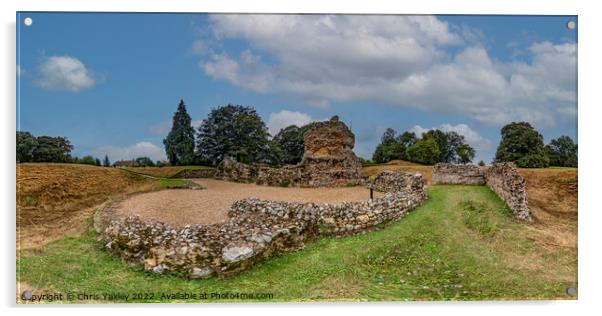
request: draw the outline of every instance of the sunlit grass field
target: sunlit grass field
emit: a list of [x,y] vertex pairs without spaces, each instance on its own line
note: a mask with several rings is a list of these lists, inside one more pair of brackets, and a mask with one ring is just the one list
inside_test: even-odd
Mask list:
[[[226,279],[188,280],[175,275],[158,276],[145,272],[140,267],[131,267],[105,251],[90,223],[86,232],[78,236],[64,237],[39,248],[22,251],[17,261],[17,281],[38,293],[52,292],[93,294],[98,296],[85,302],[101,302],[245,301],[249,298],[254,301],[306,301],[473,300],[553,299],[577,299],[566,294],[567,287],[577,288],[577,250],[570,247],[546,247],[530,235],[534,232],[527,224],[516,222],[503,202],[485,186],[435,185],[428,188],[429,200],[406,216],[379,231],[344,238],[324,237],[307,244],[305,248],[293,253],[280,254],[248,270]],[[171,295],[184,292],[200,294],[208,293],[207,299],[172,299]],[[211,298],[211,293],[234,293],[247,294],[243,300],[242,296],[225,299]],[[102,294],[131,294],[128,299],[104,299]],[[148,293],[136,299],[131,298],[134,293]],[[262,298],[250,298],[260,294]],[[84,302],[76,299],[72,302]]]

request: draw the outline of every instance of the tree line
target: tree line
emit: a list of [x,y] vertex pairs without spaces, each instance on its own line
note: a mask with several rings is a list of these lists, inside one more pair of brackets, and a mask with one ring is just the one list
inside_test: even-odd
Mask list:
[[372,162],[377,163],[384,163],[396,159],[410,161],[429,165],[441,162],[448,163],[467,163],[471,162],[475,155],[475,150],[465,142],[465,137],[453,131],[446,132],[436,129],[423,133],[419,139],[414,132],[406,131],[396,136],[396,132],[392,128],[388,128],[381,138],[381,142],[376,148],[372,158]]
[[252,107],[230,104],[213,109],[196,131],[191,125],[191,119],[188,114],[183,100],[181,100],[172,118],[172,129],[164,140],[165,150],[170,164],[177,165],[197,164],[204,165],[216,165],[225,158],[229,157],[245,163],[255,163],[271,165],[296,164],[301,160],[304,148],[303,135],[314,123],[299,127],[295,125],[288,126],[282,129],[272,138],[265,123]]
[[[471,163],[476,153],[475,149],[466,143],[464,137],[454,132],[444,132],[438,129],[434,129],[422,134],[419,139],[414,132],[407,131],[397,136],[392,128],[388,128],[381,138],[381,142],[376,148],[371,161],[366,162],[383,163],[398,159],[429,165],[441,162],[452,163]],[[571,167],[577,167],[577,157],[578,147],[569,136],[562,136],[551,140],[549,144],[544,146],[543,136],[527,122],[513,122],[501,128],[501,139],[493,162],[514,162],[517,166],[525,168],[542,168],[550,166]],[[480,161],[478,165],[484,165],[484,161]]]
[[[49,136],[35,136],[29,132],[25,131],[16,131],[16,159],[18,163],[33,162],[60,163],[73,163],[109,167],[116,164],[111,164],[108,155],[104,155],[104,160],[88,155],[82,157],[72,156],[71,152],[74,148],[68,138],[59,136],[55,137]],[[161,161],[154,162],[148,157],[139,157],[131,161],[131,166],[157,166],[166,165],[166,163]]]
[[[304,150],[303,134],[316,123],[310,123],[303,126],[290,125],[282,129],[271,138],[267,127],[253,107],[229,104],[212,109],[196,130],[193,126],[191,118],[187,112],[185,103],[181,99],[172,118],[172,128],[163,142],[168,161],[153,162],[149,157],[139,157],[133,160],[114,162],[118,166],[211,165],[215,166],[225,158],[230,157],[241,162],[274,165],[295,164],[301,161]],[[468,144],[463,136],[453,131],[446,132],[436,129],[430,130],[420,135],[407,131],[397,135],[394,129],[388,128],[384,133],[372,156],[372,161],[361,159],[363,163],[383,163],[398,159],[430,165],[440,162],[465,164],[472,162],[476,154],[475,149]],[[512,161],[520,167],[538,168],[552,166],[577,167],[577,146],[569,136],[561,136],[544,146],[543,136],[527,122],[512,122],[501,129],[501,140],[496,152],[494,162]],[[102,160],[91,156],[71,157],[72,145],[66,137],[34,136],[28,132],[17,131],[17,162],[68,162],[95,165],[111,166],[108,155]]]

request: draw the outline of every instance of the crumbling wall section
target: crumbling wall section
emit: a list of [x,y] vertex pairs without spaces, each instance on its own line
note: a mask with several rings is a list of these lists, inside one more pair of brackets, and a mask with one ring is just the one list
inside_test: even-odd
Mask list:
[[[290,251],[302,248],[306,242],[320,235],[346,235],[369,231],[402,217],[425,200],[424,181],[420,175],[397,173],[389,174],[381,179],[381,186],[388,191],[382,198],[360,202],[352,202],[336,204],[303,203],[260,200],[251,198],[238,201],[234,203],[228,213],[230,219],[224,223],[208,225],[188,225],[181,229],[176,229],[164,223],[144,220],[134,216],[115,220],[105,223],[98,222],[96,226],[106,244],[106,248],[128,262],[144,266],[146,270],[160,274],[169,271],[181,273],[191,278],[206,278],[215,275],[227,275],[247,268],[276,252]],[[394,181],[392,185],[384,185],[387,180]],[[412,186],[417,190],[405,190]],[[399,183],[407,184],[400,187]]]
[[462,184],[481,185],[485,184],[485,175],[478,166],[474,165],[451,164],[449,163],[438,163],[433,168],[432,180],[434,184]]
[[530,222],[532,221],[531,211],[528,205],[525,180],[518,172],[515,165],[512,163],[495,163],[494,165],[486,169],[485,174],[486,185],[499,196],[503,200],[504,200],[517,218]]

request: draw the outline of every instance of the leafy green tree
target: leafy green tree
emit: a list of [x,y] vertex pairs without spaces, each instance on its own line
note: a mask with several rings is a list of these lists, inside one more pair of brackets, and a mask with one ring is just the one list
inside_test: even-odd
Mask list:
[[440,130],[434,129],[435,130],[430,130],[422,135],[422,139],[427,139],[429,138],[435,141],[439,150],[439,156],[436,158],[438,162],[451,162],[451,158],[453,157],[453,152],[451,151],[449,139],[447,134]]
[[198,130],[197,137],[197,153],[201,161],[208,162],[214,165],[218,163],[226,157],[232,157],[241,162],[248,163],[255,163],[260,162],[272,164],[278,164],[278,161],[272,160],[273,156],[269,151],[274,149],[268,140],[268,133],[266,125],[261,119],[253,108],[237,105],[228,104],[212,110],[206,119],[204,119]]
[[[447,157],[441,157],[445,160],[441,162],[454,163],[468,163],[463,160],[466,156],[462,157],[460,153],[460,147],[465,152],[461,153],[465,155],[470,153],[470,150],[472,150],[472,155],[468,162],[470,162],[474,158],[475,152],[474,148],[465,143],[465,136],[461,135],[454,131],[446,132],[447,140]],[[465,151],[469,149],[468,152]]]
[[485,166],[486,165],[484,161],[482,160],[481,159],[478,163],[479,166]]
[[16,131],[16,158],[17,162],[29,162],[33,161],[33,154],[38,145],[37,139],[31,133],[22,131]]
[[570,137],[566,136],[562,136],[552,140],[549,144],[545,146],[545,150],[547,155],[550,159],[550,165],[554,166],[569,167],[577,167],[578,161],[577,152],[578,154],[578,145],[574,143]]
[[406,152],[407,144],[415,142],[411,137],[414,133],[409,133],[407,132],[397,137],[395,136],[396,132],[391,128],[387,128],[382,137],[381,138],[381,143],[378,145],[373,154],[372,160],[377,163],[384,163],[396,159],[406,159],[405,150]]
[[191,164],[195,161],[194,150],[195,143],[194,136],[194,129],[191,124],[191,118],[188,114],[183,100],[180,100],[177,110],[173,115],[171,131],[163,141],[168,159],[172,165],[184,165]]
[[143,167],[154,167],[155,165],[153,161],[148,157],[139,157],[135,159],[136,165]]
[[543,140],[543,136],[538,132],[527,122],[514,122],[504,126],[501,130],[501,140],[496,152],[495,162],[514,162],[517,166],[527,168],[540,168],[549,166],[549,159],[545,152]]
[[77,160],[77,163],[82,164],[92,165],[96,165],[96,160],[93,156],[89,155],[87,155]]
[[397,141],[401,148],[403,153],[403,157],[400,159],[407,160],[408,160],[406,155],[405,154],[406,149],[415,144],[418,140],[416,134],[412,132],[405,131],[405,132],[401,134],[397,137]]
[[475,150],[470,146],[467,144],[460,144],[456,149],[457,155],[460,163],[465,164],[472,162],[472,158],[473,160],[475,155]]
[[439,158],[441,154],[439,147],[436,140],[432,137],[424,137],[416,142],[415,144],[406,149],[406,153],[410,161],[416,162],[424,164],[431,165],[439,162]]
[[95,165],[97,166],[101,166],[102,165],[100,160],[101,159],[97,158],[95,160]]
[[281,148],[282,152],[282,163],[287,164],[296,164],[300,162],[302,158],[304,151],[304,141],[303,137],[304,131],[300,128],[295,125],[291,125],[287,127],[282,129],[274,136],[273,141],[276,144]]
[[70,162],[71,158],[70,153],[73,147],[68,139],[64,137],[59,137],[41,136],[37,138],[37,145],[34,149],[32,153],[32,161],[37,162]]
[[103,162],[103,166],[106,167],[110,167],[111,165],[108,155],[105,155]]

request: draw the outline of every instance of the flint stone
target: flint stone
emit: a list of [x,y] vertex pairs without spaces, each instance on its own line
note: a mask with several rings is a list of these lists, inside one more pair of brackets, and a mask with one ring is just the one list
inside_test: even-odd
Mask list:
[[222,259],[227,262],[232,263],[240,261],[249,258],[253,255],[253,249],[245,246],[239,247],[233,246],[235,247],[225,247],[222,251]]

